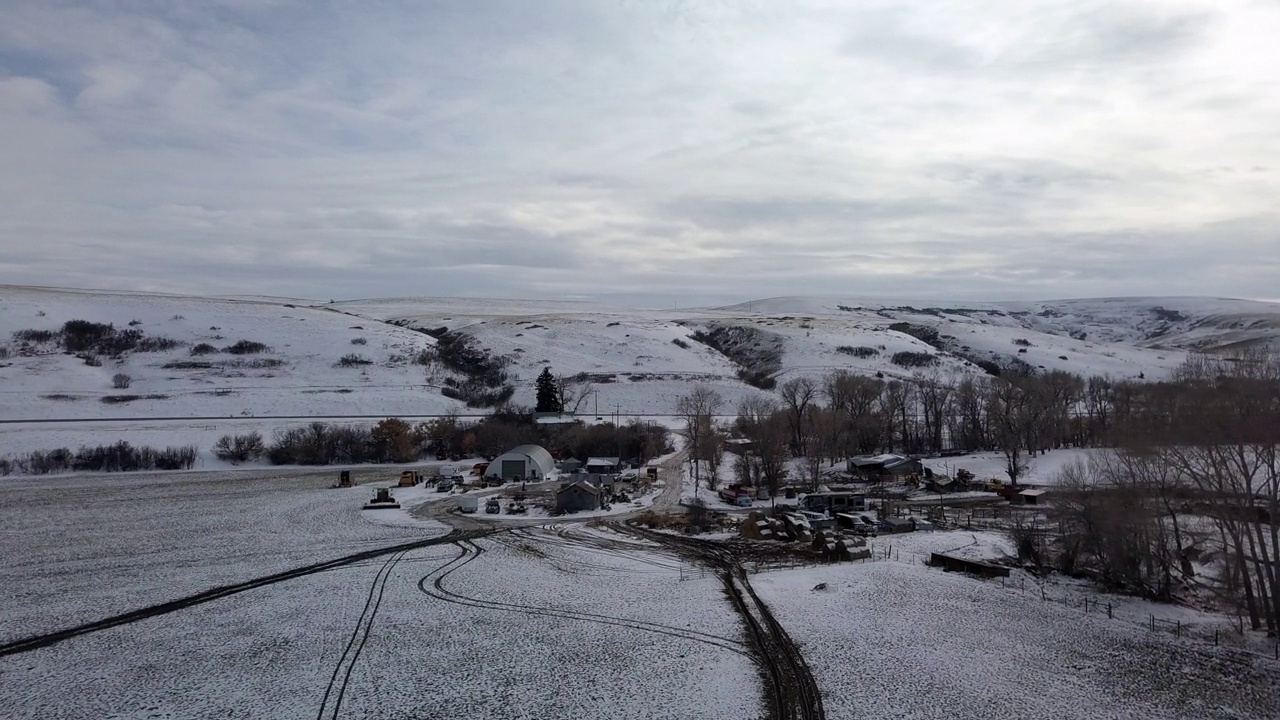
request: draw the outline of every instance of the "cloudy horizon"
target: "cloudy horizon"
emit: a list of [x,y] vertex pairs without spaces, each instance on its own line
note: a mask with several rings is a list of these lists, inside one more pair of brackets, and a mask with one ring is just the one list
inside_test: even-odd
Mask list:
[[224,295],[247,294],[339,299],[404,295],[627,299],[627,304],[707,304],[788,295],[1011,300],[1130,295],[1202,295],[1274,299],[1280,258],[1280,98],[1273,70],[1280,65],[1280,4],[1273,0],[1084,2],[1030,1],[993,9],[960,2],[458,2],[349,4],[224,0],[193,7],[164,3],[7,3],[0,19],[0,283]]

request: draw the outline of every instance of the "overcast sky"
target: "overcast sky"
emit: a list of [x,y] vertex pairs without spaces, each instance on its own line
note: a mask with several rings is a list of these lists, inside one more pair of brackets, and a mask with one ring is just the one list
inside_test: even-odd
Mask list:
[[415,295],[613,298],[654,305],[808,294],[997,300],[1188,293],[1275,299],[1280,285],[1280,0],[820,2],[816,0],[540,0],[421,2],[168,1],[74,2],[6,0],[0,8],[0,282],[217,294],[253,293],[325,299]]

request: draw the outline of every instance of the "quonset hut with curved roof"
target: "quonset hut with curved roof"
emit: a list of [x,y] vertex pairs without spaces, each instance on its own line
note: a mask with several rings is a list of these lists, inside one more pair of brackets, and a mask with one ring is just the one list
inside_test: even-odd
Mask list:
[[499,477],[506,481],[517,480],[544,480],[555,468],[555,463],[548,451],[538,445],[520,445],[495,458],[489,465],[485,473],[485,477]]

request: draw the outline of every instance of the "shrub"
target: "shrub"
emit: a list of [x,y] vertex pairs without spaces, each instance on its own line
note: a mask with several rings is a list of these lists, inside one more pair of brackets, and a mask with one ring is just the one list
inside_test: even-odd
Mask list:
[[232,354],[240,355],[261,353],[270,351],[270,347],[261,343],[242,339],[231,345],[223,348],[223,351]]
[[891,362],[902,367],[914,368],[915,367],[927,367],[933,365],[937,362],[937,356],[928,353],[907,351],[903,351],[892,354]]
[[0,360],[8,359],[10,355],[10,351],[8,345],[0,345]]
[[213,363],[199,361],[173,361],[163,364],[161,369],[212,369]]
[[83,320],[68,320],[63,326],[61,333],[64,347],[69,352],[81,352],[93,350],[99,350],[99,345],[108,341],[117,333],[112,325],[92,322]]
[[351,340],[351,345],[367,345],[367,340],[363,337],[356,337]]
[[888,329],[906,334],[934,347],[939,347],[940,339],[939,332],[935,329],[931,327],[902,322],[890,324]]
[[1028,340],[1024,338],[1017,338],[1012,341],[1014,345],[1025,347],[1033,347],[1032,343]]
[[133,319],[127,324],[131,327],[137,326],[142,324],[141,320]]
[[878,356],[880,351],[875,348],[866,346],[851,347],[853,346],[839,346],[835,349],[839,352],[858,358],[869,358]]
[[162,352],[171,350],[179,347],[182,343],[174,339],[163,337],[141,337],[137,342],[133,349],[139,352]]
[[373,458],[370,430],[357,426],[328,425],[322,422],[314,422],[305,427],[276,430],[272,442],[266,450],[266,456],[272,464],[326,465],[336,463],[363,463]]
[[673,344],[683,349],[687,349],[690,347],[689,343],[679,338],[674,338],[672,341]]
[[163,470],[189,469],[194,466],[199,450],[194,446],[167,447],[161,450],[145,446],[134,446],[124,440],[113,444],[90,447],[83,446],[73,454],[67,447],[48,451],[36,451],[15,457],[10,462],[9,469],[28,474],[39,475],[70,471],[115,472],[158,469]]
[[161,394],[135,395],[129,394],[127,395],[110,395],[102,397],[100,401],[105,404],[122,404],[144,399],[149,400],[159,400],[168,399],[167,395]]
[[262,435],[256,431],[251,433],[233,435],[229,434],[223,436],[214,444],[213,451],[215,456],[222,460],[235,464],[255,460],[262,456],[265,450],[265,445]]
[[122,373],[117,373],[112,378],[112,386],[116,389],[127,389],[130,387],[132,379],[128,374]]
[[365,357],[354,353],[350,353],[341,357],[334,366],[339,367],[355,367],[365,365],[371,365],[372,361]]
[[84,354],[76,356],[83,360],[86,366],[99,367],[103,364],[101,361],[96,355],[90,354]]
[[198,356],[217,353],[218,349],[214,346],[208,343],[199,343],[190,349],[190,355],[194,356]]
[[45,330],[26,329],[17,331],[13,333],[14,340],[20,342],[39,343],[50,342],[58,338],[59,334],[55,331]]

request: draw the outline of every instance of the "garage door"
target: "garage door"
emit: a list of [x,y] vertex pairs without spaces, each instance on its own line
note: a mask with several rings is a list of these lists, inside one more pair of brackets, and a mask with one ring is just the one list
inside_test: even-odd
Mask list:
[[501,477],[505,479],[519,478],[523,478],[525,473],[525,462],[522,460],[502,460]]

